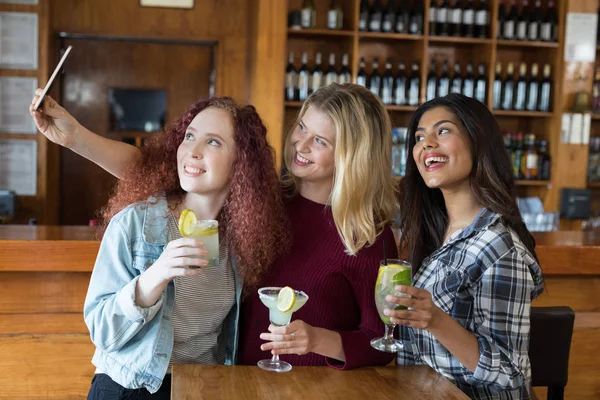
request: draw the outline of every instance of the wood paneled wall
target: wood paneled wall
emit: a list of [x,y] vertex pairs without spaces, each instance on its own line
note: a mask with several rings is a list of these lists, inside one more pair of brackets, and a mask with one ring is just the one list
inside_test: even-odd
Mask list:
[[63,32],[126,37],[218,41],[216,94],[231,96],[240,102],[246,100],[248,80],[247,75],[248,18],[249,2],[245,0],[195,0],[194,10],[140,7],[138,0],[61,0],[53,3],[52,20],[54,32]]

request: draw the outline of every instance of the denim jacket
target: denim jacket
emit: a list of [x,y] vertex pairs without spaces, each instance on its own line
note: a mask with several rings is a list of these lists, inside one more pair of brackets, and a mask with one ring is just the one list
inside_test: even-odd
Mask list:
[[[151,394],[158,390],[167,371],[172,353],[174,337],[171,320],[173,312],[175,291],[174,282],[170,282],[155,305],[148,308],[141,308],[135,304],[135,288],[140,275],[158,259],[168,241],[168,205],[165,197],[152,197],[145,201],[130,205],[112,218],[102,240],[90,282],[84,306],[84,318],[96,349],[91,363],[126,388],[146,388]],[[242,282],[234,257],[229,256],[235,275],[236,301],[225,320],[221,334],[226,336],[226,364],[234,364],[237,353],[239,316]]]

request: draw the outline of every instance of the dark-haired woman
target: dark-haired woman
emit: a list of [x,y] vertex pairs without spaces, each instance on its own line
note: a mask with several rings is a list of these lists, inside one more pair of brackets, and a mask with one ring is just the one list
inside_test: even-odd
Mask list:
[[389,296],[390,302],[406,306],[407,310],[385,310],[392,321],[402,326],[401,337],[405,346],[398,356],[398,364],[427,364],[448,378],[473,399],[526,399],[530,397],[530,365],[528,357],[531,301],[543,291],[543,277],[535,254],[533,238],[524,225],[515,201],[515,189],[510,159],[504,147],[499,126],[490,111],[480,102],[459,94],[452,94],[426,102],[416,110],[409,127],[408,145],[413,157],[408,158],[406,175],[402,182],[401,203],[401,250],[414,266],[413,287],[399,286],[398,290],[413,296],[409,298]]

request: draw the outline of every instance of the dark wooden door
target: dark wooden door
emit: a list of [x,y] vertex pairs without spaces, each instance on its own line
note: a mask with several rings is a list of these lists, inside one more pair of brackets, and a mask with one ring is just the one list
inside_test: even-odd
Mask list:
[[[62,78],[61,99],[63,106],[83,125],[97,134],[119,140],[127,134],[110,132],[109,89],[153,89],[166,91],[167,103],[166,122],[176,118],[196,99],[208,97],[210,88],[210,76],[213,64],[212,60],[213,46],[96,39],[64,39],[65,48],[70,44],[74,47]],[[75,225],[88,224],[89,220],[97,217],[99,210],[106,204],[116,179],[99,167],[69,150],[62,148],[60,172],[60,224],[65,225]]]

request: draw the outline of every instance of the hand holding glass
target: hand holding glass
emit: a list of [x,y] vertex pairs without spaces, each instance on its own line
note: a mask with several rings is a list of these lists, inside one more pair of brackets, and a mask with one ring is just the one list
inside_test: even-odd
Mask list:
[[[294,290],[296,298],[294,305],[289,311],[280,311],[277,306],[278,297],[282,287],[265,287],[258,290],[259,297],[264,305],[269,309],[269,319],[272,324],[278,326],[285,326],[289,324],[293,313],[301,308],[307,301],[309,297],[304,292]],[[260,360],[257,364],[260,368],[270,371],[277,372],[289,372],[292,368],[291,364],[280,360],[278,355],[274,354],[271,359]]]
[[383,312],[385,308],[398,310],[401,309],[406,309],[406,307],[387,302],[385,299],[387,295],[391,295],[403,297],[411,297],[409,295],[395,291],[395,285],[401,285],[412,286],[412,265],[406,261],[395,259],[390,259],[386,261],[381,261],[375,288],[375,303],[380,316],[386,327],[385,337],[371,340],[371,346],[378,350],[388,352],[397,352],[403,349],[403,343],[392,336],[396,325],[390,321],[390,317],[386,316]]

